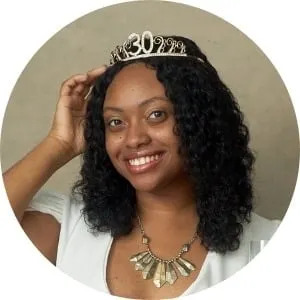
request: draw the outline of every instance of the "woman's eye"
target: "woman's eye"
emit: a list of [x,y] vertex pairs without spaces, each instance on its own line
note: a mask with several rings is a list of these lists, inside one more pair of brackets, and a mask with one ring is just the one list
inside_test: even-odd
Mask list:
[[148,119],[158,119],[158,118],[160,119],[165,117],[166,115],[164,111],[154,111],[149,115]]
[[114,119],[110,121],[109,120],[108,125],[111,127],[116,127],[122,124],[122,121],[118,119]]

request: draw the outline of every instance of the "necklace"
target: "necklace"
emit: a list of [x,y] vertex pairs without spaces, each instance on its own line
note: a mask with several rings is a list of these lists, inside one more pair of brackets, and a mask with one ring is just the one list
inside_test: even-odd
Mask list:
[[146,235],[142,224],[139,215],[138,220],[140,229],[142,234],[142,242],[146,247],[146,251],[140,252],[131,256],[129,261],[135,263],[135,271],[142,271],[142,276],[144,280],[152,279],[155,286],[158,288],[162,287],[164,285],[173,285],[178,278],[178,274],[187,277],[196,269],[195,265],[190,262],[182,257],[182,255],[190,250],[190,247],[197,237],[197,231],[191,240],[187,243],[183,245],[177,256],[167,260],[162,259],[156,256],[151,250],[149,246],[150,240],[148,236]]

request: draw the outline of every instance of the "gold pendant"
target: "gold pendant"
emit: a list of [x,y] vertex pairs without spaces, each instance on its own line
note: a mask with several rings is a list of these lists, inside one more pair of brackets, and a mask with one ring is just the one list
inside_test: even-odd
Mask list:
[[129,259],[131,262],[135,263],[135,270],[142,272],[142,276],[144,280],[153,279],[154,284],[158,289],[165,285],[173,285],[178,278],[176,271],[181,275],[186,277],[190,275],[190,273],[196,269],[196,268],[192,263],[185,259],[180,256],[174,260],[168,261],[163,260],[156,257],[152,254],[150,250],[146,250],[148,251],[141,252],[134,255]]
[[165,285],[168,286],[174,284],[178,278],[178,274],[186,277],[190,275],[192,271],[196,270],[196,266],[187,260],[182,258],[181,255],[189,251],[192,243],[196,240],[197,236],[197,230],[192,239],[186,244],[184,244],[178,255],[174,258],[170,260],[165,260],[161,259],[153,254],[149,247],[150,240],[148,236],[147,237],[144,230],[139,216],[137,216],[142,235],[142,243],[147,246],[147,250],[136,254],[130,257],[129,261],[135,263],[135,271],[141,271],[143,279],[147,280],[151,279],[156,287],[160,288]]

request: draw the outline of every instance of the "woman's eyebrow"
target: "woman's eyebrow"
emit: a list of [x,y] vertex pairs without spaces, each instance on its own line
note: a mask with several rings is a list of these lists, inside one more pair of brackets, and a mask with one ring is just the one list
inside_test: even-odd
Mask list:
[[103,113],[110,110],[113,111],[119,112],[123,112],[124,110],[120,108],[111,106],[107,106],[103,108]]
[[[141,107],[148,105],[156,101],[161,101],[159,100],[165,101],[169,101],[168,98],[161,96],[155,96],[148,99],[146,99],[139,103],[138,106]],[[103,112],[110,110],[118,112],[124,112],[124,110],[118,107],[112,106],[107,106],[103,108]]]
[[140,103],[139,104],[138,106],[141,107],[145,106],[152,103],[153,102],[160,100],[165,101],[169,101],[166,97],[160,96],[156,96],[152,97],[148,99],[144,100]]

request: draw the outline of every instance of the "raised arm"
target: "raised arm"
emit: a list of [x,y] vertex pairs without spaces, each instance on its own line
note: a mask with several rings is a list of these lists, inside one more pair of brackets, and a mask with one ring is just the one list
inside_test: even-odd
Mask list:
[[60,95],[53,121],[52,127],[45,139],[23,158],[6,171],[3,175],[4,183],[11,206],[18,220],[26,233],[39,250],[54,263],[56,259],[56,254],[60,225],[58,221],[51,215],[35,211],[31,212],[25,212],[25,211],[33,197],[56,171],[78,155],[84,151],[83,125],[88,98],[87,95],[96,78],[104,72],[107,67],[103,66],[83,74],[73,76],[63,83],[60,90]]

